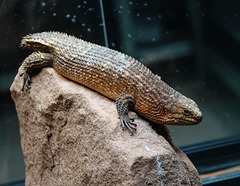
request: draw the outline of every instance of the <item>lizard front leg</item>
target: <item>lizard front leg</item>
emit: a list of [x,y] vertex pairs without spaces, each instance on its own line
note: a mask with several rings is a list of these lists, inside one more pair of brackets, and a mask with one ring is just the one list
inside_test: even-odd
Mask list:
[[35,69],[40,68],[46,66],[50,66],[53,60],[52,54],[48,53],[38,52],[34,52],[26,58],[23,62],[21,67],[22,67],[23,72],[19,74],[21,75],[20,76],[24,75],[23,80],[22,91],[27,91],[30,87],[31,80],[30,75],[31,72]]
[[136,132],[136,124],[132,122],[128,116],[129,107],[134,106],[135,104],[135,98],[130,94],[125,94],[123,93],[118,96],[116,100],[116,105],[118,113],[120,117],[121,123],[123,128],[127,127],[133,135],[134,132]]

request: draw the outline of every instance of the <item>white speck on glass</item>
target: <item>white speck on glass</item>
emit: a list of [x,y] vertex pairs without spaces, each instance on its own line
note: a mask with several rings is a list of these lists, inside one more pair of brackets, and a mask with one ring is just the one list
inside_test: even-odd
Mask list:
[[132,36],[131,34],[127,34],[127,35],[130,39]]
[[41,3],[41,7],[42,5],[43,7],[46,6],[46,2],[42,1]]
[[150,18],[152,17],[150,17],[145,18],[149,21],[153,20]]
[[116,46],[114,42],[112,42],[111,45],[113,47],[115,47]]

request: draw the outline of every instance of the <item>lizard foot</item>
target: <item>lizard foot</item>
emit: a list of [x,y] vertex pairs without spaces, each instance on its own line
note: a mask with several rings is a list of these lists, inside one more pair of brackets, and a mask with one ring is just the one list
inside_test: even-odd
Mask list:
[[132,134],[136,132],[136,127],[137,125],[132,121],[131,121],[127,115],[122,115],[121,118],[121,122],[123,129],[127,128]]
[[29,74],[25,71],[25,73],[24,71],[21,75],[20,73],[20,76],[24,75],[22,89],[23,92],[25,88],[25,92],[26,91],[30,88],[31,79]]

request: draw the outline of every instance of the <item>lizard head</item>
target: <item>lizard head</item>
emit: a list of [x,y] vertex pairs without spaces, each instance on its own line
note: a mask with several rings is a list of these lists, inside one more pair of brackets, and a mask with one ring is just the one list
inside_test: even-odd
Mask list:
[[169,122],[169,124],[176,125],[194,125],[200,123],[202,120],[202,114],[196,103],[191,99],[184,96],[179,93],[178,92],[179,95],[167,102],[170,104],[167,104],[168,106],[164,108],[164,113],[163,118],[164,116],[165,120]]
[[180,93],[169,87],[168,91],[163,92],[162,90],[161,93],[157,99],[154,99],[154,103],[152,102],[148,104],[147,109],[145,109],[146,113],[143,113],[144,116],[150,120],[154,122],[159,124],[174,125],[195,125],[201,122],[202,120],[202,114],[196,103],[191,99],[186,97]]

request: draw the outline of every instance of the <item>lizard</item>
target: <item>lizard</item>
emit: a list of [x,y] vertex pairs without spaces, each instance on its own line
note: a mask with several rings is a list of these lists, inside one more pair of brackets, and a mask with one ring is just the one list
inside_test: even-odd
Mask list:
[[54,68],[59,74],[73,81],[83,85],[115,101],[118,114],[119,114],[122,127],[127,129],[133,134],[136,130],[137,125],[128,115],[129,110],[132,110],[154,123],[166,125],[196,125],[202,121],[202,114],[196,103],[192,99],[188,98],[172,88],[161,79],[161,77],[155,74],[148,68],[140,62],[133,58],[127,55],[112,49],[88,42],[67,34],[54,31],[49,32],[35,33],[24,36],[21,41],[20,47],[24,49],[30,49],[34,51],[22,63],[22,71],[20,74],[23,78],[22,90],[26,91],[30,88],[31,78],[31,74],[34,69],[50,66]]

